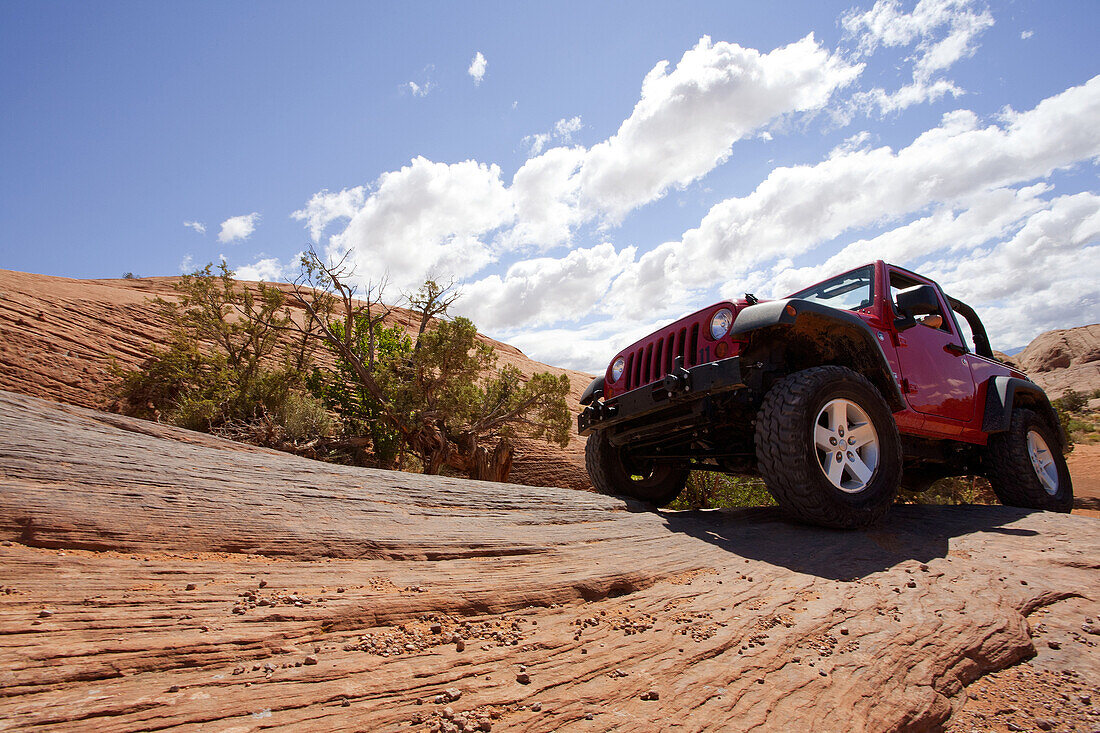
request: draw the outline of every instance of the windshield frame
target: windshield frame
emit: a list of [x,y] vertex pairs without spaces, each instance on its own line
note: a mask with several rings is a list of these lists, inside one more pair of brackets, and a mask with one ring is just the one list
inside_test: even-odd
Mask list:
[[[801,299],[841,310],[846,310],[853,313],[863,311],[873,307],[877,294],[876,269],[874,264],[867,264],[852,269],[798,291],[787,297],[791,299]],[[869,287],[867,304],[857,308],[842,308],[830,302],[830,299],[824,299],[817,297],[813,297],[815,291],[823,290],[828,285],[841,281],[856,273],[865,274]],[[850,292],[858,288],[852,288],[844,293]],[[843,295],[843,292],[836,295]]]

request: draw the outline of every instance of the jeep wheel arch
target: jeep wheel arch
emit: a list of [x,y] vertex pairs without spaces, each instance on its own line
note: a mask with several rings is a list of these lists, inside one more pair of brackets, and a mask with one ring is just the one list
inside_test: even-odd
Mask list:
[[893,412],[906,408],[896,380],[873,330],[855,314],[801,299],[786,299],[763,303],[743,309],[738,315],[732,328],[734,336],[748,337],[750,343],[743,352],[747,361],[752,361],[754,352],[768,352],[770,343],[783,344],[788,371],[793,372],[825,364],[844,366],[867,377],[880,392]]
[[995,376],[988,379],[983,417],[982,431],[992,434],[1009,431],[1014,407],[1026,407],[1034,411],[1049,423],[1064,447],[1068,441],[1056,412],[1042,388],[1028,380],[1007,376]]
[[602,394],[605,382],[605,378],[602,376],[594,379],[583,392],[579,401],[582,406],[588,405],[594,401]]

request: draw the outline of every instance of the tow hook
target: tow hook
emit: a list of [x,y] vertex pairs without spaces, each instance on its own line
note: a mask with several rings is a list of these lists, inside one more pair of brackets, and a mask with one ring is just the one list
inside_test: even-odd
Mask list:
[[669,374],[664,377],[662,384],[669,397],[673,396],[676,392],[687,392],[691,391],[691,375],[689,371],[684,368],[684,360],[682,356],[677,356],[674,361],[673,368]]

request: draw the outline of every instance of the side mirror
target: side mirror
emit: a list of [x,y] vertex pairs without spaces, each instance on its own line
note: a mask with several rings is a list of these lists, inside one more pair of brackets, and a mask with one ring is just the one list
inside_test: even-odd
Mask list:
[[895,320],[895,326],[899,331],[908,329],[916,325],[915,316],[940,312],[940,308],[938,296],[936,290],[933,286],[925,284],[898,291],[896,305],[902,315]]

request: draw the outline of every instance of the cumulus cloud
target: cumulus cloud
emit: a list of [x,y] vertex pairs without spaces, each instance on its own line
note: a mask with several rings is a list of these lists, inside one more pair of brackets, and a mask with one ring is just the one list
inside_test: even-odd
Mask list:
[[[306,222],[315,240],[333,220],[349,218],[346,229],[332,238],[333,252],[354,249],[364,270],[387,271],[394,280],[410,285],[430,272],[449,271],[459,277],[470,276],[508,250],[545,250],[569,242],[574,228],[595,218],[614,223],[631,210],[664,195],[669,188],[697,180],[728,158],[733,143],[785,115],[820,109],[838,89],[850,83],[862,69],[821,48],[812,35],[766,54],[704,37],[673,67],[662,61],[643,80],[640,100],[615,135],[590,149],[578,145],[565,147],[584,125],[579,117],[562,118],[532,146],[540,150],[517,171],[509,187],[500,180],[500,168],[470,161],[449,165],[418,157],[402,170],[384,174],[370,190],[365,187],[318,193],[293,217]],[[484,58],[475,57],[470,72],[477,78],[484,73]],[[542,150],[551,141],[563,144]]]
[[250,265],[246,265],[235,269],[234,273],[237,280],[275,282],[282,279],[288,269],[276,258],[262,258]]
[[1100,116],[1100,76],[1043,101],[1029,112],[1004,112],[1001,125],[981,126],[975,114],[961,110],[945,115],[940,125],[918,136],[914,142],[897,153],[887,147],[857,150],[830,157],[813,166],[778,167],[748,196],[728,199],[712,207],[698,227],[685,233],[681,241],[662,244],[644,255],[615,282],[609,297],[620,311],[631,311],[657,301],[660,294],[716,285],[721,279],[745,275],[756,265],[779,258],[800,255],[855,228],[889,222],[939,204],[949,204],[981,192],[1028,181],[1100,155],[1100,132],[1090,121]]
[[186,227],[190,228],[196,232],[200,234],[205,234],[206,228],[204,224],[197,221],[184,221],[183,224]]
[[601,299],[614,278],[634,260],[634,247],[617,252],[612,244],[604,243],[591,248],[573,250],[561,258],[538,258],[520,261],[510,266],[503,277],[494,275],[466,285],[459,307],[480,326],[490,329],[504,329],[519,323],[535,326],[543,326],[575,320],[587,314]]
[[414,81],[407,82],[407,87],[412,94],[417,97],[424,97],[430,92],[432,85],[429,81],[422,84],[419,84]]
[[[683,187],[699,179],[727,160],[735,143],[785,115],[822,109],[837,90],[855,80],[862,68],[824,50],[811,35],[767,54],[705,37],[685,53],[674,69],[665,60],[657,64],[643,80],[640,100],[613,136],[589,149],[579,146],[566,150],[554,147],[528,160],[514,176],[518,222],[513,242],[533,243],[536,247],[547,248],[566,242],[572,228],[593,218],[610,225],[620,222],[627,213],[664,196],[673,187]],[[570,135],[573,119],[557,123]]]
[[821,109],[836,90],[849,84],[862,72],[862,66],[851,64],[821,48],[812,35],[766,54],[731,43],[715,42],[705,35],[671,70],[668,61],[659,62],[643,80],[640,100],[614,136],[590,149],[577,175],[582,207],[615,223],[631,210],[662,196],[673,186],[686,186],[729,158],[733,144],[781,115]]
[[964,92],[951,81],[936,77],[960,60],[972,56],[977,49],[977,38],[995,22],[987,9],[978,10],[972,0],[920,0],[911,13],[906,13],[897,0],[880,0],[867,12],[852,11],[843,17],[841,23],[847,34],[858,39],[858,53],[868,56],[879,47],[906,47],[915,45],[913,54],[906,60],[912,64],[912,82],[893,92],[878,88],[856,95],[855,100],[860,106],[877,108],[884,115],[916,104],[934,101],[948,94],[959,96]]
[[474,80],[475,86],[480,84],[486,72],[487,66],[487,60],[481,52],[477,51],[468,68],[467,72]]
[[333,193],[325,189],[313,195],[304,208],[291,213],[293,219],[307,222],[313,241],[319,241],[324,231],[329,224],[340,219],[351,219],[363,205],[367,192],[366,186],[358,186]]
[[418,156],[400,170],[383,174],[343,231],[331,238],[328,252],[336,258],[349,250],[359,273],[364,276],[386,273],[394,285],[401,288],[416,287],[428,273],[444,273],[459,278],[472,276],[494,258],[487,235],[514,218],[511,198],[502,181],[499,167],[470,160],[454,164],[437,163]]
[[181,261],[179,265],[179,272],[182,274],[191,274],[194,270],[194,260],[192,255],[189,252]]
[[1020,37],[1023,41],[1031,38],[1035,33],[1031,30],[1026,30],[1021,32]]
[[260,214],[257,211],[249,214],[236,216],[230,218],[222,222],[218,238],[221,243],[228,243],[246,239],[253,233],[260,218]]

